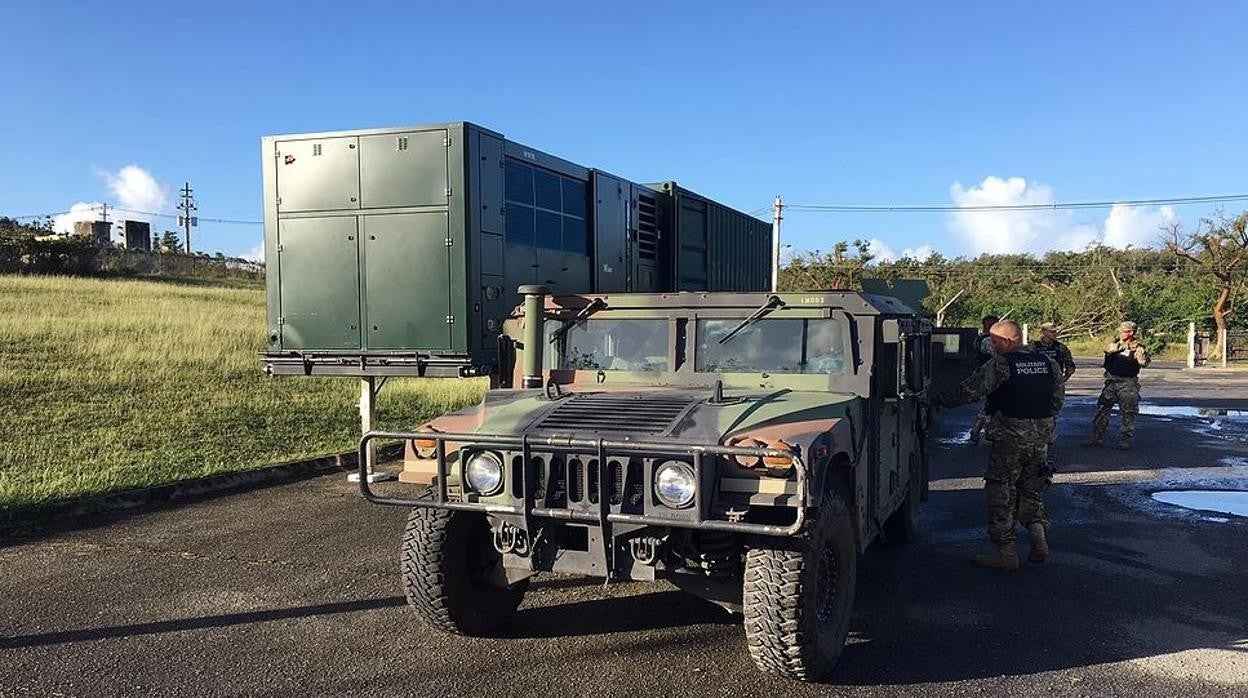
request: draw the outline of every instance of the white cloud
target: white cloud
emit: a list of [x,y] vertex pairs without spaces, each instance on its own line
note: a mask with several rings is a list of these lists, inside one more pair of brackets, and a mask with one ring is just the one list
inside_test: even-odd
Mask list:
[[868,241],[868,252],[872,255],[875,260],[884,262],[896,260],[898,258],[894,250],[886,243],[876,238],[873,238]]
[[100,176],[104,179],[109,191],[113,194],[119,207],[140,211],[155,212],[166,212],[169,207],[169,188],[156,180],[151,173],[137,165],[132,164],[124,167],[115,173],[101,172]]
[[[1149,246],[1157,240],[1160,225],[1178,221],[1172,207],[1136,208],[1114,205],[1101,225],[1077,221],[1071,211],[1058,209],[1038,209],[1003,211],[964,211],[952,213],[947,224],[950,230],[961,242],[962,250],[973,255],[983,254],[1042,253],[1052,250],[1080,250],[1097,243],[1119,248]],[[1049,186],[1019,177],[1002,178],[994,175],[987,177],[978,185],[967,188],[957,181],[950,188],[951,197],[957,206],[1053,205],[1057,200]]]
[[905,258],[922,261],[932,256],[936,251],[932,245],[927,244],[912,248],[904,248],[899,255],[889,244],[877,238],[873,238],[868,241],[868,250],[875,260],[881,262],[890,262]]
[[240,256],[243,259],[250,261],[263,263],[265,260],[265,246],[263,240],[259,244]]
[[[140,211],[160,213],[170,210],[169,187],[157,181],[151,173],[143,168],[132,164],[124,167],[116,172],[98,171],[98,175],[115,201],[108,206],[132,210],[109,212],[109,221],[134,220],[152,221],[152,216],[132,211]],[[80,201],[71,206],[68,213],[55,217],[53,227],[57,232],[70,233],[75,222],[99,220],[104,203],[99,201],[85,202]],[[118,239],[119,235],[115,228],[114,239]]]
[[1162,233],[1163,227],[1178,222],[1178,217],[1173,208],[1169,206],[1164,206],[1157,209],[1135,208],[1115,204],[1111,209],[1104,226],[1103,244],[1114,247],[1147,247],[1155,245]]

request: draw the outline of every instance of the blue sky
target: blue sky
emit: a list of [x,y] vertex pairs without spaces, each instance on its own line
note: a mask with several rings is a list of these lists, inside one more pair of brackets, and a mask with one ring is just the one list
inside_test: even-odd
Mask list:
[[[369,3],[31,3],[3,0],[7,54],[0,78],[8,103],[0,113],[0,215],[63,211],[77,202],[151,201],[172,212],[174,191],[187,179],[196,189],[201,216],[255,220],[261,216],[260,139],[265,134],[472,120],[534,147],[640,181],[672,180],[747,211],[766,205],[777,192],[794,204],[1043,202],[1248,192],[1248,43],[1248,4],[1236,2],[873,3],[855,8],[833,3]],[[801,249],[825,249],[838,239],[871,238],[893,251],[931,249],[951,254],[1077,246],[1098,238],[1117,244],[1147,244],[1162,221],[1194,222],[1211,207],[1010,214],[835,215],[793,212],[785,221],[785,241]],[[260,226],[205,225],[195,232],[202,249],[243,254],[260,243]],[[170,191],[162,201],[139,171]]]

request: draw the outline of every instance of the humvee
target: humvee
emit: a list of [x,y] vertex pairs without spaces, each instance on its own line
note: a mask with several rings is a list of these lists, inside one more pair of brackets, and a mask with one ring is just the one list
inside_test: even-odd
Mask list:
[[[845,644],[854,602],[857,557],[876,540],[905,541],[916,535],[927,482],[926,417],[921,401],[931,375],[931,327],[897,298],[852,292],[606,294],[550,296],[544,286],[520,287],[525,304],[505,323],[499,346],[507,372],[479,405],[434,420],[413,432],[370,431],[362,437],[360,489],[371,502],[412,508],[401,546],[402,579],[408,601],[430,626],[451,633],[488,637],[512,618],[534,574],[548,572],[588,575],[610,580],[665,580],[743,615],[749,653],[761,670],[798,679],[817,679],[832,670]],[[364,474],[368,444],[377,439],[403,440],[411,454],[397,483],[374,486]]]

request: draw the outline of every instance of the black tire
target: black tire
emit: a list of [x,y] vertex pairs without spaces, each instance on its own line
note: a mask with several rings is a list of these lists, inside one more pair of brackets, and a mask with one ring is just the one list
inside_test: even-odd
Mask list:
[[923,495],[922,491],[923,483],[920,469],[912,467],[910,479],[907,486],[907,494],[901,505],[885,522],[883,527],[886,541],[890,543],[898,543],[902,544],[914,542],[920,537],[921,525],[919,508]]
[[491,529],[485,516],[480,514],[414,507],[409,516],[401,548],[401,575],[407,601],[427,624],[446,633],[473,636],[487,636],[493,634],[513,617],[528,587],[528,579],[506,588],[491,580],[501,565],[501,555],[493,548]]
[[750,549],[745,563],[743,611],[748,649],[757,666],[765,672],[799,680],[816,680],[827,676],[835,666],[845,644],[852,615],[856,582],[857,550],[853,525],[845,496],[829,487],[815,513],[805,537],[786,549]]

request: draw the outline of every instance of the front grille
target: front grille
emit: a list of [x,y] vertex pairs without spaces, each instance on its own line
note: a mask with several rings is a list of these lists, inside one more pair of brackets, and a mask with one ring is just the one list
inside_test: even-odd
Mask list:
[[568,432],[626,432],[632,434],[657,435],[668,433],[675,422],[694,401],[690,397],[657,396],[650,394],[620,394],[596,393],[570,397],[533,427],[538,430]]
[[[559,508],[581,508],[598,505],[600,501],[601,478],[605,473],[608,502],[612,507],[622,507],[621,511],[642,512],[645,488],[643,460],[635,458],[608,457],[606,470],[599,467],[599,461],[591,455],[564,455],[547,453],[535,453],[530,458],[529,476],[532,480],[533,501],[539,506]],[[507,459],[510,469],[513,496],[519,496],[523,489],[523,457],[517,453],[509,453]]]

